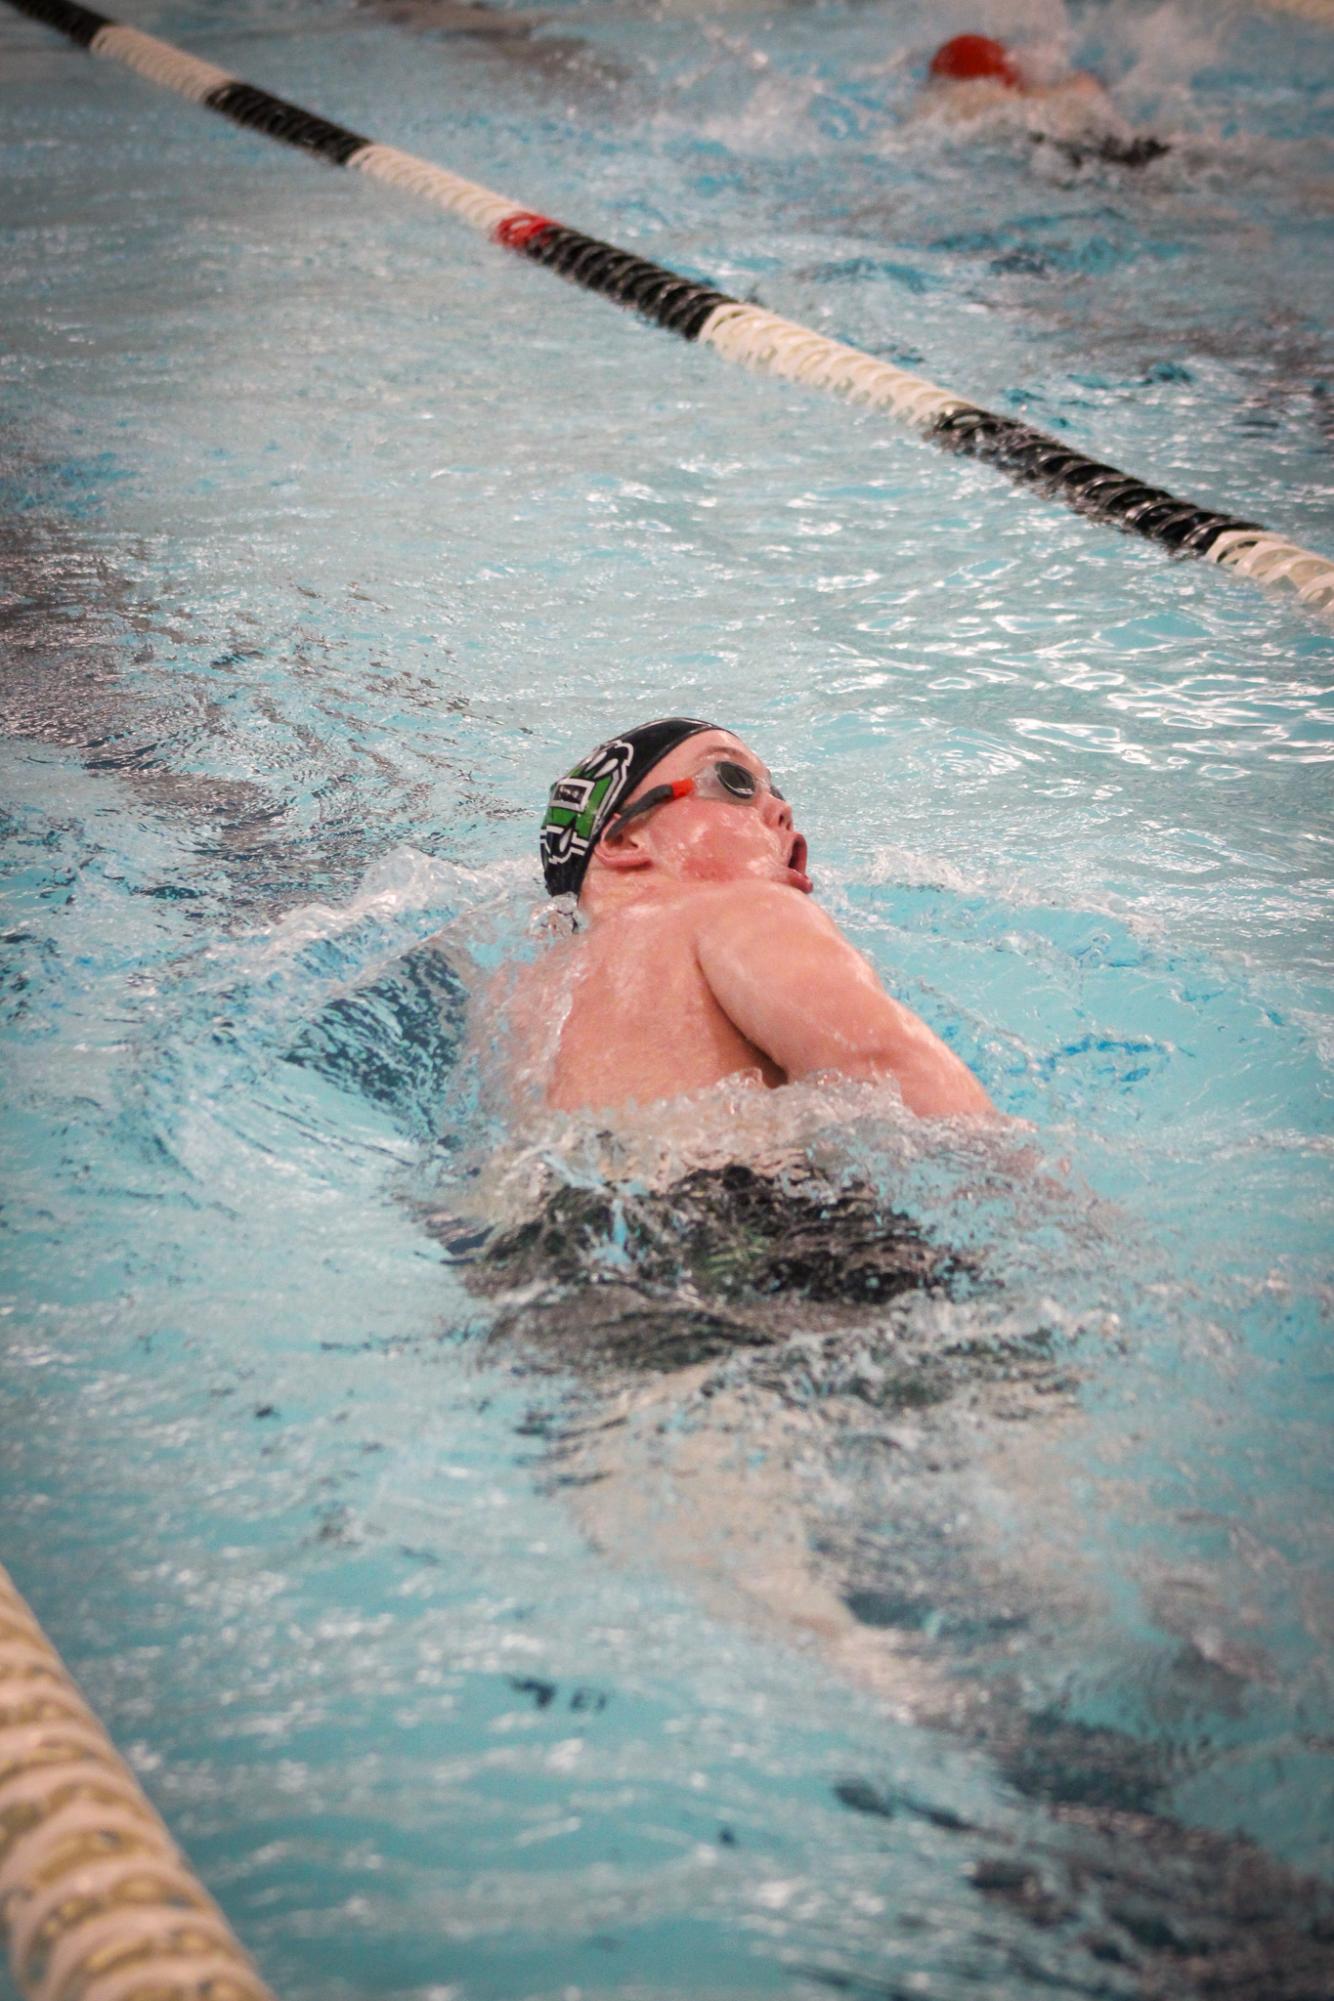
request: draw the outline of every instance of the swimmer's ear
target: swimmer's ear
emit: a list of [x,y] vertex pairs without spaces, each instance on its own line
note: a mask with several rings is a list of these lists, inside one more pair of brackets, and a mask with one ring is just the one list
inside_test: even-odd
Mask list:
[[595,847],[591,859],[595,863],[617,871],[637,870],[650,865],[651,857],[644,845],[641,826],[628,826],[620,834],[604,834]]

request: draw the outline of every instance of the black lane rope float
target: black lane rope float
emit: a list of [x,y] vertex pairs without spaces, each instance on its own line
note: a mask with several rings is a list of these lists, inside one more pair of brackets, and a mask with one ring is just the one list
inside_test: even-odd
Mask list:
[[1334,608],[1334,562],[1248,520],[1202,508],[1094,459],[1016,419],[1000,416],[889,363],[552,220],[420,157],[383,145],[274,96],[174,46],[67,0],[8,0],[18,10],[58,30],[95,55],[111,58],[252,130],[402,188],[444,207],[506,247],[684,337],[754,370],[826,390],[889,413],[941,447],[977,458],[1091,516],[1269,584],[1287,584],[1312,608]]

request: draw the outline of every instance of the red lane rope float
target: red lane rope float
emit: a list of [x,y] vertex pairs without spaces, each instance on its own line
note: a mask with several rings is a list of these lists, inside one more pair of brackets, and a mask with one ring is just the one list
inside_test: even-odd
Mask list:
[[8,0],[15,9],[58,30],[95,55],[111,58],[252,130],[414,193],[456,214],[499,244],[737,363],[887,412],[941,447],[991,462],[1015,480],[1062,500],[1076,510],[1167,546],[1236,570],[1264,584],[1287,584],[1311,608],[1334,609],[1334,562],[1246,519],[1202,507],[1100,462],[1016,419],[998,415],[907,371],[567,226],[417,156],[372,140],[250,85],[170,44],[67,0]]
[[514,250],[526,250],[536,237],[559,226],[552,219],[534,212],[520,211],[505,217],[491,232],[493,240],[504,247]]

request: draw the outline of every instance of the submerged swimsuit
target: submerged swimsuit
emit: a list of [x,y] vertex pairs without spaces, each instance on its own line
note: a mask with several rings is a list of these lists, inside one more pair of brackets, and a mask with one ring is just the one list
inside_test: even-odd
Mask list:
[[908,1289],[942,1285],[951,1263],[944,1253],[929,1244],[909,1218],[882,1207],[866,1187],[837,1188],[811,1179],[771,1179],[736,1161],[720,1168],[697,1168],[661,1194],[562,1186],[553,1193],[538,1216],[492,1240],[487,1256],[492,1269],[512,1271],[519,1283],[532,1276],[587,1277],[600,1249],[617,1244],[640,1281],[651,1287],[688,1287],[703,1298],[731,1301],[782,1294],[818,1302],[872,1303]]
[[767,1347],[802,1332],[825,1332],[907,1293],[948,1293],[975,1267],[929,1241],[912,1219],[888,1207],[863,1183],[838,1187],[805,1168],[774,1178],[741,1163],[693,1170],[664,1192],[560,1184],[532,1217],[465,1249],[470,1285],[502,1302],[499,1333],[542,1349],[559,1367],[611,1361],[637,1369],[678,1367],[741,1347]]
[[1171,151],[1170,143],[1149,135],[1142,135],[1126,140],[1109,134],[1097,139],[1079,140],[1060,139],[1046,133],[1036,132],[1029,135],[1035,145],[1050,144],[1074,166],[1079,167],[1092,160],[1133,168],[1143,167]]

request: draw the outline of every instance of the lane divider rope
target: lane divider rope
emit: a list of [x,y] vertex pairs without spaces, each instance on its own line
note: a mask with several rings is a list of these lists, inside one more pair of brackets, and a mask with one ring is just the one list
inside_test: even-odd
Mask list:
[[876,357],[580,232],[417,156],[377,142],[289,103],[174,46],[68,0],[9,0],[9,5],[59,31],[95,55],[111,58],[246,127],[434,202],[511,250],[741,365],[886,412],[941,447],[992,463],[1016,481],[1063,500],[1080,512],[1271,585],[1286,584],[1312,609],[1334,609],[1334,562],[1252,522],[1198,506],[1111,467],[1016,419],[1001,416]]
[[0,1566],[0,1933],[6,1938],[15,1984],[30,2001],[273,2001],[272,1995],[83,1698],[7,1573]]

